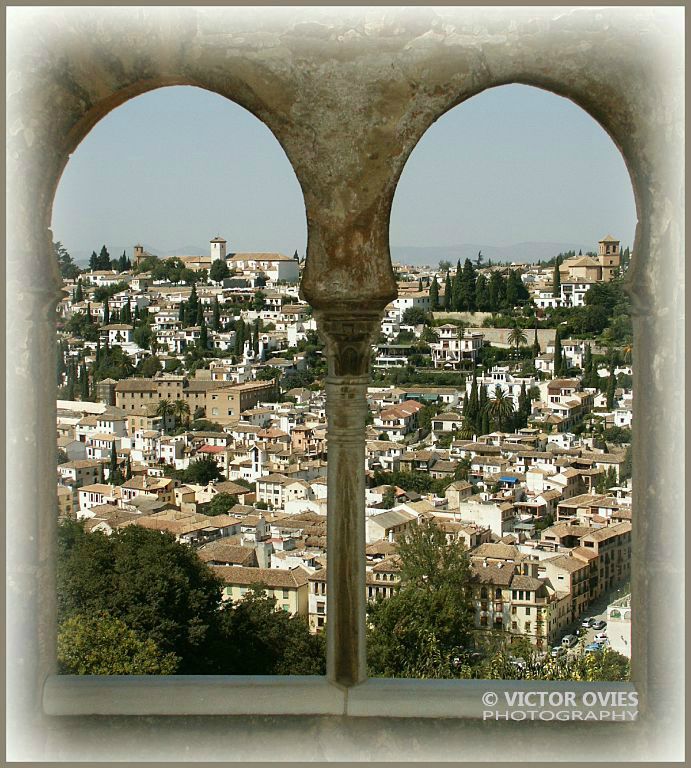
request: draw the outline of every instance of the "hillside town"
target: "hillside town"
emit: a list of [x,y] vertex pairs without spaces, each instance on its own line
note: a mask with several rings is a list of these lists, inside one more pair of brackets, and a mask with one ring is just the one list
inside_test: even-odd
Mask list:
[[[450,541],[463,541],[471,562],[475,634],[525,642],[548,654],[597,613],[608,631],[588,648],[607,646],[630,658],[630,610],[627,594],[631,563],[632,499],[632,343],[629,302],[621,283],[632,256],[613,236],[605,236],[593,252],[556,254],[548,264],[494,264],[482,258],[422,267],[394,264],[399,296],[387,306],[372,348],[366,436],[366,587],[368,600],[389,599],[400,583],[399,541],[419,524],[433,522]],[[65,285],[57,310],[57,517],[82,521],[87,531],[110,535],[130,525],[168,533],[191,548],[223,580],[223,600],[239,601],[257,584],[274,600],[276,610],[306,618],[312,633],[321,633],[327,620],[327,486],[328,438],[324,384],[326,360],[311,307],[299,295],[302,261],[298,254],[232,252],[223,236],[212,238],[208,255],[159,259],[140,246],[113,258],[104,246],[81,271],[60,242],[54,245]]]

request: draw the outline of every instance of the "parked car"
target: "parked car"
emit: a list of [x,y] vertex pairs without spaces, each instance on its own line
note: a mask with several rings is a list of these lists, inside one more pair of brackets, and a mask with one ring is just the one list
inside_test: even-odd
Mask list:
[[608,638],[605,632],[599,632],[599,633],[595,635],[594,640],[595,642],[600,643],[604,643],[608,641]]
[[583,619],[581,626],[584,628],[590,628],[591,624],[594,619],[592,617],[588,617]]
[[587,654],[595,652],[602,650],[602,646],[598,643],[591,643],[585,647],[585,653]]
[[566,649],[562,646],[558,645],[559,646],[554,646],[551,651],[551,654],[552,658],[557,658],[565,654],[566,653]]
[[603,630],[606,626],[606,622],[602,620],[596,620],[591,623],[591,628],[595,630]]
[[569,634],[563,637],[561,643],[563,647],[570,648],[574,647],[578,643],[578,639],[575,635]]

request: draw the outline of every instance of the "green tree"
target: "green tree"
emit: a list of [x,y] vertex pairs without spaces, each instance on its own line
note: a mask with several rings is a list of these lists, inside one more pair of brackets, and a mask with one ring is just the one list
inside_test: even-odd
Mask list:
[[209,278],[215,282],[220,282],[229,277],[230,273],[226,261],[222,259],[218,259],[212,263],[209,273]]
[[167,430],[167,424],[169,416],[173,413],[173,405],[170,400],[164,398],[159,401],[157,405],[156,412],[157,416],[161,417],[163,424],[163,429],[165,433]]
[[470,562],[462,540],[447,543],[445,533],[431,521],[424,521],[412,529],[399,543],[401,584],[395,594],[389,598],[371,603],[368,608],[368,663],[371,675],[393,677],[450,677],[451,660],[458,649],[466,644],[473,626],[474,610],[472,596]]
[[393,487],[389,487],[383,495],[382,502],[382,507],[385,509],[391,509],[396,503],[396,499],[395,490]]
[[476,288],[476,280],[475,269],[470,259],[466,259],[462,270],[459,289],[459,301],[458,306],[459,310],[474,312],[476,308],[475,292]]
[[265,294],[261,291],[257,291],[254,295],[252,304],[254,311],[261,312],[264,308],[266,304],[266,298]]
[[63,278],[73,280],[77,278],[81,272],[81,271],[74,262],[70,254],[60,241],[53,243],[53,248],[54,254],[57,260],[61,275]]
[[177,670],[180,659],[173,653],[162,653],[154,641],[142,636],[123,621],[104,612],[93,615],[75,614],[60,624],[58,635],[58,669],[60,674],[95,675],[129,675],[174,674]]
[[614,408],[616,396],[616,378],[613,365],[610,366],[610,374],[608,380],[606,392],[606,407],[610,410]]
[[[276,611],[276,599],[266,596],[263,584],[254,584],[242,600],[230,605],[226,605],[220,615],[221,628],[219,634],[220,642],[214,656],[219,661],[217,674],[282,675],[286,674],[321,675],[326,674],[325,632],[311,635],[306,620],[300,616],[291,616],[285,611]],[[234,653],[228,653],[228,647],[235,649]]]
[[100,251],[97,262],[98,266],[97,267],[98,270],[110,270],[112,266],[110,256],[108,251],[105,245],[103,245]]
[[506,294],[505,281],[500,271],[495,269],[491,274],[488,285],[488,307],[491,312],[497,312],[503,306]]
[[509,394],[504,392],[501,386],[497,385],[493,396],[489,401],[487,407],[487,411],[490,417],[496,421],[499,431],[503,431],[504,426],[513,414],[514,407],[512,398]]
[[554,376],[557,378],[565,374],[564,359],[561,341],[561,330],[558,326],[555,333],[553,365],[554,367]]
[[150,349],[152,340],[156,338],[149,323],[142,323],[135,328],[133,334],[133,341],[142,349]]
[[200,335],[198,345],[200,350],[204,351],[208,349],[209,344],[208,331],[203,313],[201,314],[200,331]]
[[242,355],[246,336],[245,323],[241,317],[237,322],[235,328],[234,350],[236,357]]
[[449,271],[447,269],[445,281],[444,302],[444,309],[447,313],[453,310],[453,289]]
[[178,424],[184,424],[189,427],[190,417],[190,409],[189,405],[185,400],[177,399],[172,406],[172,412]]
[[119,469],[118,464],[115,442],[111,443],[111,449],[109,467],[109,473],[108,480],[111,485],[120,485],[123,481],[122,475]]
[[217,295],[214,299],[212,319],[212,323],[211,327],[214,332],[218,332],[221,330],[220,315],[220,307]]
[[427,313],[419,307],[408,307],[404,312],[401,319],[401,324],[406,325],[418,325],[427,323],[429,319]]
[[218,465],[214,459],[210,457],[205,457],[191,462],[189,466],[184,472],[183,476],[184,482],[192,483],[202,485],[208,485],[211,481],[222,479],[222,474]]
[[215,670],[209,647],[217,625],[221,594],[221,582],[189,547],[176,542],[172,535],[133,525],[115,532],[109,537],[98,532],[86,533],[80,523],[67,521],[59,527],[57,575],[58,615],[60,624],[75,616],[92,616],[104,613],[122,621],[140,637],[152,641],[162,655],[175,654],[179,660],[177,672],[181,674],[202,674]]
[[452,283],[452,299],[451,297],[452,310],[456,312],[461,311],[462,307],[462,269],[460,260],[458,260],[455,274],[454,275]]
[[480,311],[485,311],[489,309],[489,298],[488,281],[484,274],[479,274],[476,279],[475,290],[476,309]]
[[88,401],[90,393],[89,382],[89,378],[87,368],[84,362],[80,367],[79,379],[80,391],[80,400],[84,401]]
[[206,513],[211,516],[215,516],[227,513],[229,509],[230,509],[238,503],[238,499],[237,495],[233,495],[222,491],[214,496],[210,503]]
[[514,345],[516,350],[516,356],[518,359],[519,353],[519,345],[527,343],[527,336],[523,329],[516,322],[508,335],[508,339],[509,344]]
[[560,270],[561,258],[557,257],[554,268],[553,272],[552,289],[552,297],[561,297],[561,287]]
[[194,323],[197,317],[199,303],[196,290],[196,285],[193,283],[191,292],[186,303],[186,320],[188,325]]
[[439,287],[436,274],[433,279],[431,284],[429,293],[430,297],[430,308],[432,312],[439,310]]

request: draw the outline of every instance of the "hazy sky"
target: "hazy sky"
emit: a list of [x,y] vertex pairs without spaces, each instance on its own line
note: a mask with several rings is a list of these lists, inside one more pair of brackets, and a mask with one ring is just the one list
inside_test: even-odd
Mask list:
[[[204,248],[217,233],[227,238],[230,250],[304,252],[306,240],[305,214],[300,188],[286,156],[267,128],[246,110],[216,95],[193,87],[169,87],[134,98],[102,119],[76,150],[61,179],[53,208],[53,234],[73,252],[98,250],[102,244],[128,246],[141,242],[163,251],[192,245]],[[500,246],[523,241],[595,242],[607,233],[632,246],[635,223],[633,193],[622,157],[602,128],[570,101],[528,86],[506,86],[482,93],[443,116],[424,136],[406,164],[397,190],[391,220],[391,245],[452,245],[469,242]]]

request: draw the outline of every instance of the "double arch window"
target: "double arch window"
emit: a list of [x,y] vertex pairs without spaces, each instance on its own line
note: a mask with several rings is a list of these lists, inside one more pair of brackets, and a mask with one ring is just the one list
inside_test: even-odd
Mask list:
[[[681,454],[670,449],[681,442],[683,331],[679,311],[682,299],[681,100],[679,14],[643,10],[630,16],[613,9],[486,11],[477,18],[470,9],[406,9],[395,21],[385,11],[263,10],[175,8],[167,17],[153,9],[78,9],[21,9],[9,14],[8,79],[8,212],[7,277],[16,308],[8,317],[11,360],[8,381],[8,528],[9,689],[14,701],[15,754],[30,754],[29,744],[18,745],[16,734],[37,733],[51,715],[329,715],[421,717],[482,717],[481,690],[503,691],[507,684],[449,685],[427,681],[364,680],[364,548],[347,523],[359,519],[365,476],[345,470],[365,448],[341,404],[362,402],[367,370],[364,351],[379,313],[395,289],[388,253],[388,213],[405,159],[428,126],[448,109],[486,88],[513,81],[542,87],[573,99],[603,125],[623,153],[632,178],[639,218],[634,248],[637,258],[632,284],[639,364],[635,373],[636,391],[650,394],[645,410],[637,402],[636,431],[648,439],[637,447],[636,502],[648,515],[633,531],[633,558],[646,563],[647,579],[634,564],[632,600],[641,628],[634,623],[634,683],[648,703],[637,739],[675,737],[661,713],[681,691],[665,660],[680,650],[675,630],[653,635],[662,611],[678,630],[681,607],[673,596],[681,570],[681,545],[674,527]],[[51,264],[50,208],[56,184],[71,152],[100,117],[135,94],[169,84],[199,85],[239,102],[267,123],[287,152],[306,196],[309,238],[303,293],[316,309],[330,360],[330,464],[335,466],[334,527],[329,534],[329,672],[326,679],[60,679],[54,675],[54,460],[44,438],[55,431],[52,310],[58,285]]]

